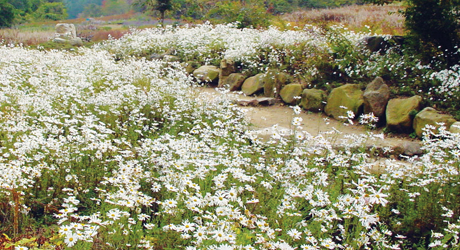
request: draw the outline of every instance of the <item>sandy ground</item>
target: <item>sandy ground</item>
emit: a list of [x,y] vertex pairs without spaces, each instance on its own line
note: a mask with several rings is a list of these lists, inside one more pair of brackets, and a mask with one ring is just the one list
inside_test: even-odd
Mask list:
[[[301,128],[314,136],[321,134],[337,143],[354,143],[353,139],[346,139],[351,135],[357,135],[369,132],[376,137],[383,134],[381,129],[374,130],[370,131],[364,126],[355,121],[353,125],[332,119],[321,113],[315,113],[303,111],[298,115],[296,115],[291,107],[279,103],[272,106],[242,107],[240,108],[245,111],[246,118],[251,124],[250,129],[261,133],[263,138],[266,130],[265,137],[272,134],[274,124],[283,129],[295,129],[291,122],[295,116],[302,117]],[[249,97],[234,92],[228,93],[222,93],[213,88],[199,88],[200,98],[207,99],[224,95],[224,98],[229,98],[233,100],[252,100],[256,97]],[[365,142],[368,145],[375,145],[381,147],[394,147],[402,144],[408,141],[415,141],[407,137],[385,136],[384,140],[380,139]]]

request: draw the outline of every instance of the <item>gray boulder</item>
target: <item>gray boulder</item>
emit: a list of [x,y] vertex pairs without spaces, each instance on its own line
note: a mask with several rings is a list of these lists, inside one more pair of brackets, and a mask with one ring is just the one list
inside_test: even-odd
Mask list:
[[383,49],[385,46],[386,45],[384,37],[380,36],[367,36],[363,38],[364,46],[365,44],[366,48],[372,52],[377,52]]
[[64,23],[60,23],[55,26],[55,38],[60,38],[66,40],[70,40],[76,38],[76,29],[74,24]]
[[81,38],[77,37],[76,38],[70,39],[69,42],[72,46],[83,46],[83,40],[82,42]]
[[[281,91],[280,94],[281,98],[285,103],[293,105],[298,104],[296,103],[300,102],[300,97],[302,93],[302,85],[300,84],[289,84],[285,86],[284,86]],[[295,97],[299,97],[298,99]]]
[[434,128],[438,128],[441,126],[438,124],[443,123],[446,128],[450,128],[452,124],[453,124],[457,121],[451,116],[453,115],[443,114],[435,109],[430,107],[426,107],[415,116],[413,123],[413,127],[418,137],[422,137],[423,131],[423,127],[424,129],[426,125],[430,125],[436,127]]
[[281,89],[291,81],[291,79],[290,75],[286,73],[280,72],[277,70],[269,70],[266,74],[266,76],[264,86],[264,96],[269,97],[273,97],[277,98],[281,96],[280,95]]
[[325,91],[318,89],[304,89],[302,93],[300,105],[306,110],[310,111],[319,112],[324,110],[325,102],[327,98],[327,95]]
[[409,98],[401,98],[391,99],[388,103],[386,111],[386,116],[387,126],[390,130],[407,133],[412,131],[412,126],[413,118],[410,112],[416,112],[420,110],[421,106],[422,97],[418,96],[414,96]]
[[231,74],[235,72],[235,63],[230,59],[223,59],[220,64],[220,68],[219,79],[218,87],[223,87],[225,79]]
[[70,41],[62,38],[55,38],[54,37],[53,42],[58,43],[67,43]]
[[266,75],[263,73],[261,73],[254,76],[247,78],[243,83],[241,88],[242,92],[246,95],[251,95],[256,93],[262,90],[264,87]]
[[235,91],[240,90],[243,83],[246,78],[247,77],[243,74],[239,73],[232,73],[222,81],[221,86],[222,87],[229,89],[231,91]]
[[365,90],[363,95],[364,107],[364,113],[368,114],[372,112],[376,117],[380,118],[384,117],[385,113],[386,106],[389,100],[390,94],[390,90],[388,86],[380,76],[375,79],[370,83],[369,83]]
[[422,155],[423,153],[422,146],[420,142],[414,141],[405,141],[407,142],[403,142],[393,148],[394,152],[394,154],[400,155],[413,156],[418,155]]
[[236,104],[240,106],[271,106],[279,102],[278,101],[278,100],[274,98],[264,97],[255,97],[252,99],[250,99],[236,100]]
[[219,68],[215,66],[211,66],[207,65],[206,66],[202,66],[197,69],[193,71],[193,75],[200,81],[209,83],[217,81],[219,74]]
[[352,111],[356,117],[362,112],[363,102],[363,92],[357,84],[347,84],[340,87],[336,88],[332,90],[328,97],[327,103],[325,107],[325,113],[330,116],[334,117],[336,119],[340,120],[344,120],[344,117],[347,117],[347,111]]
[[404,44],[405,42],[405,38],[401,36],[385,36],[387,37],[379,36],[367,36],[362,39],[363,43],[366,48],[372,52],[378,52],[382,54],[386,53],[390,48],[395,48],[396,46],[400,46]]

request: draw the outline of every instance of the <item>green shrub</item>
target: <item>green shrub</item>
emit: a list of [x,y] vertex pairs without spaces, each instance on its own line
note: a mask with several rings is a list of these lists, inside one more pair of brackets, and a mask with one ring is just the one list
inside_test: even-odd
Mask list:
[[256,28],[263,27],[268,27],[269,23],[269,16],[266,12],[263,6],[257,5],[242,4],[241,2],[237,1],[223,1],[216,4],[215,8],[210,11],[207,16],[212,19],[217,23],[229,23],[238,22],[238,28],[243,28],[252,27]]
[[12,5],[10,4],[5,0],[0,0],[0,27],[9,27],[13,24],[14,16],[14,9]]

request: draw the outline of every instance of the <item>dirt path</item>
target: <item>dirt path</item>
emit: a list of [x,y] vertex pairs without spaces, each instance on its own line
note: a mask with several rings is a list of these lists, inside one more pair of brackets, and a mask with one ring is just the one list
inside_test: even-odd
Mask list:
[[[347,144],[356,142],[356,137],[351,139],[349,138],[352,134],[358,136],[370,132],[363,126],[354,121],[355,125],[346,124],[328,117],[321,113],[315,113],[303,111],[297,116],[302,118],[301,126],[303,131],[306,131],[314,136],[321,134],[339,144]],[[273,126],[277,125],[279,129],[291,130],[295,128],[292,124],[292,119],[296,116],[292,108],[281,103],[278,103],[271,106],[241,107],[246,113],[246,118],[251,124],[250,129],[259,133],[263,137],[268,138],[273,132]],[[418,140],[404,137],[389,136],[385,135],[384,139],[368,140],[364,142],[369,146],[375,145],[381,147],[389,147],[394,148],[402,145],[407,142],[413,142]],[[200,88],[200,95],[206,99],[225,96],[224,98],[229,98],[232,100],[253,100],[257,98],[253,97],[248,97],[234,92],[228,93],[222,93],[213,88]],[[372,137],[378,137],[378,135],[383,135],[382,129],[379,129],[370,131]]]

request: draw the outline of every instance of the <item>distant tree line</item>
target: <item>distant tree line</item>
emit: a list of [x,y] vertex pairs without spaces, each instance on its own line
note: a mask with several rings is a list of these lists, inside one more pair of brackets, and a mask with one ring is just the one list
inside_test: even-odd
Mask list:
[[16,23],[20,23],[32,20],[57,20],[66,19],[68,16],[64,3],[60,0],[0,0],[0,27],[10,27]]
[[126,13],[132,10],[132,6],[133,2],[132,0],[64,0],[69,14],[69,18],[86,17],[96,17],[113,15],[122,14]]
[[221,1],[205,0],[171,0],[167,1],[157,0],[0,0],[0,27],[6,27],[11,26],[16,23],[20,23],[30,21],[71,19],[79,17],[96,17],[127,13],[130,11],[151,13],[158,12],[162,20],[165,14],[175,18],[202,19],[216,18],[225,21],[239,21],[242,23],[250,23],[262,18],[261,23],[265,22],[267,13],[275,15],[289,12],[303,8],[314,8],[335,7],[353,4],[360,3],[364,0],[238,0],[234,1],[228,0]]
[[226,11],[235,9],[239,6],[252,9],[256,7],[265,13],[275,14],[280,14],[289,12],[303,8],[316,8],[337,7],[345,5],[360,4],[364,0],[228,0],[224,1],[204,0],[170,0],[166,1],[162,0],[64,0],[68,10],[69,18],[82,17],[94,17],[117,14],[121,14],[132,10],[138,12],[146,12],[152,14],[157,11],[161,17],[167,12],[171,17],[178,18],[203,19],[213,16],[217,16]]
[[162,20],[166,11],[170,17],[183,19],[198,20],[213,20],[217,22],[233,22],[238,21],[241,27],[254,26],[267,26],[270,15],[277,15],[290,12],[301,9],[316,8],[338,7],[343,5],[362,4],[364,0],[226,0],[222,1],[204,0],[133,0],[136,11],[146,12],[148,14],[154,15],[158,11]]

